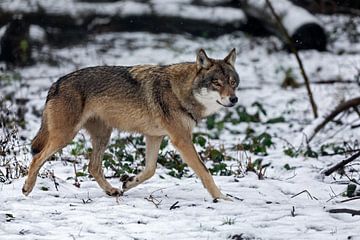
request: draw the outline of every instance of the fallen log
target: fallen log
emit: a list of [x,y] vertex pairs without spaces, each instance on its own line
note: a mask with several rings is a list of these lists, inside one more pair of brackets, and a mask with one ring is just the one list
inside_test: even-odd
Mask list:
[[[277,0],[275,1],[271,1],[275,11],[280,16],[281,22],[291,37],[296,49],[315,49],[321,51],[326,50],[327,39],[324,28],[319,20],[313,15],[304,9],[293,4],[287,0]],[[241,6],[247,15],[257,19],[270,31],[277,35],[284,41],[286,46],[289,47],[287,43],[286,36],[278,29],[276,20],[268,8],[265,0],[249,1],[251,0],[240,0]]]
[[48,39],[59,42],[69,43],[72,40],[76,41],[83,40],[87,34],[103,32],[120,31],[127,32],[140,31],[144,31],[156,33],[164,32],[171,33],[188,33],[195,36],[210,37],[216,37],[226,33],[240,30],[246,22],[246,17],[242,10],[237,8],[219,6],[215,7],[192,5],[186,2],[166,2],[153,1],[145,2],[121,1],[101,3],[91,3],[72,0],[66,1],[66,5],[62,2],[44,1],[40,1],[36,4],[32,4],[19,0],[3,0],[0,4],[0,26],[7,24],[15,16],[20,14],[30,24],[38,25],[44,28],[47,34]]

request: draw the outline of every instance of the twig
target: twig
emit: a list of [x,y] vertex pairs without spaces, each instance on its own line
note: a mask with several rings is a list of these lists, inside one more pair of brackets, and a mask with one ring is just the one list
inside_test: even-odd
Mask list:
[[162,200],[160,200],[154,197],[153,194],[158,191],[161,191],[165,188],[161,188],[159,189],[158,189],[154,191],[151,193],[150,193],[149,197],[145,197],[144,199],[148,201],[153,203],[156,207],[157,209],[160,204],[161,204]]
[[303,76],[308,94],[308,95],[313,112],[314,116],[314,118],[318,118],[317,106],[313,98],[313,95],[310,86],[309,80],[307,75],[303,66],[303,64],[300,58],[297,50],[292,41],[291,37],[283,25],[279,16],[275,11],[270,1],[271,0],[266,0],[266,2],[272,13],[280,29],[283,33],[285,37],[292,52],[295,56],[300,68],[302,76]]
[[55,186],[56,191],[60,191],[58,189],[59,184],[56,180],[56,178],[53,170],[50,174]]
[[344,193],[342,192],[338,194],[335,193],[331,186],[330,187],[331,191],[333,194],[334,195],[328,194],[330,195],[330,199],[329,199],[325,202],[328,202],[336,198],[337,197],[342,195]]
[[347,199],[340,201],[342,203],[355,200],[360,200],[360,196],[356,196],[358,197],[355,197]]
[[241,201],[245,200],[238,197],[234,196],[230,194],[226,194],[226,196],[233,198],[240,201]]
[[73,164],[75,176],[74,180],[75,178],[75,183],[73,185],[79,188],[80,188],[80,184],[77,177],[77,173],[76,166],[75,161]]
[[337,209],[331,209],[327,211],[330,213],[347,213],[352,215],[352,216],[356,215],[360,215],[360,210],[349,209],[345,208],[341,208]]
[[295,211],[295,207],[293,205],[292,208],[291,213],[292,217],[295,217],[296,216]]
[[353,178],[349,177],[346,172],[343,172],[342,175],[344,175],[349,181],[350,182],[354,183],[358,185],[360,185],[360,183]]
[[176,205],[180,202],[178,201],[177,201],[172,205],[171,206],[169,210],[173,210],[177,208],[180,208],[180,206]]
[[143,198],[148,201],[153,203],[156,207],[157,209],[160,204],[161,204],[162,200],[159,200],[154,197],[151,195],[148,197]]
[[83,203],[83,204],[87,204],[92,202],[93,201],[90,197],[89,191],[88,193],[88,197],[85,201],[85,199],[82,199]]
[[360,97],[356,97],[358,98],[354,98],[341,103],[325,118],[324,119],[314,130],[311,136],[309,136],[308,141],[309,142],[313,139],[316,134],[329,122],[335,118],[338,114],[351,108],[356,107],[360,105]]
[[358,152],[346,159],[345,159],[331,167],[327,169],[322,172],[325,176],[328,176],[337,170],[344,167],[347,164],[355,160],[359,157],[360,157],[360,149]]
[[[324,80],[312,81],[311,84],[332,84],[336,83],[343,84],[358,84],[358,82],[354,80],[338,80],[332,79],[330,80]],[[299,84],[302,85],[304,84]]]
[[308,190],[304,190],[292,196],[291,198],[294,198],[304,193],[307,193],[311,200],[318,200],[318,198],[314,196],[311,195]]

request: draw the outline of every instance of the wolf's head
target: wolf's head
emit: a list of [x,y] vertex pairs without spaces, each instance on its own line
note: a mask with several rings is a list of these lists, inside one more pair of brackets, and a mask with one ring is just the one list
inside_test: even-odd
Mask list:
[[236,51],[234,47],[224,59],[212,59],[208,57],[203,49],[200,49],[197,54],[196,62],[198,73],[194,81],[194,88],[193,92],[197,101],[205,107],[204,115],[206,116],[211,114],[223,107],[232,107],[237,103],[238,99],[236,95],[236,89],[239,83],[239,77],[234,66],[236,58]]

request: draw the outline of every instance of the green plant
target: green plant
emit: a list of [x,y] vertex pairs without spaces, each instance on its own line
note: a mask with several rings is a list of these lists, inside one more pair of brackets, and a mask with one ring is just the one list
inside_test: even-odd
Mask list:
[[236,218],[226,217],[223,219],[223,221],[222,225],[234,225],[236,221]]
[[287,171],[292,170],[296,169],[296,167],[292,167],[287,163],[283,166],[285,168],[283,169],[289,170]]
[[347,187],[346,194],[347,197],[354,197],[355,195],[357,186],[354,184],[353,183],[349,183]]
[[286,88],[290,87],[293,88],[297,88],[300,86],[298,82],[296,80],[295,76],[291,67],[285,68],[282,66],[280,66],[276,71],[276,73],[281,72],[283,73],[283,80],[281,86],[282,88]]
[[259,179],[260,180],[264,179],[265,174],[266,170],[266,168],[270,166],[270,163],[264,164],[263,163],[263,159],[259,158],[257,159],[253,162],[251,161],[251,157],[248,161],[248,163],[246,169],[247,173],[249,171],[256,173]]
[[255,134],[253,129],[249,128],[247,131],[246,137],[242,143],[243,149],[248,151],[257,155],[265,156],[269,154],[268,153],[267,151],[270,147],[274,146],[274,144],[272,140],[272,136],[269,133],[265,132],[262,133],[257,135]]
[[312,149],[309,145],[307,145],[305,150],[304,155],[306,157],[314,158],[318,158],[318,153]]
[[16,81],[21,81],[22,79],[22,75],[18,72],[2,72],[4,73],[0,73],[0,86],[4,86],[9,85]]
[[7,106],[13,104],[10,100],[0,99],[0,161],[0,165],[5,171],[3,172],[0,168],[0,182],[7,183],[11,183],[13,178],[14,179],[27,175],[27,168],[23,158],[18,156],[25,156],[25,161],[28,152],[27,145],[21,144],[21,140],[18,133],[19,119],[18,115]]
[[300,154],[300,150],[295,149],[293,146],[289,146],[283,149],[284,154],[293,158],[298,157]]

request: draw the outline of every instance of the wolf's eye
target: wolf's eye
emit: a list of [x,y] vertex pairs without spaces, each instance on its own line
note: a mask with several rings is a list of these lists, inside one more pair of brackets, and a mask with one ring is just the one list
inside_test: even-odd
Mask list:
[[212,82],[213,86],[216,86],[214,87],[218,88],[222,87],[222,83],[221,82],[217,80],[213,80]]
[[234,87],[236,85],[236,81],[232,78],[230,78],[229,82],[232,87]]

